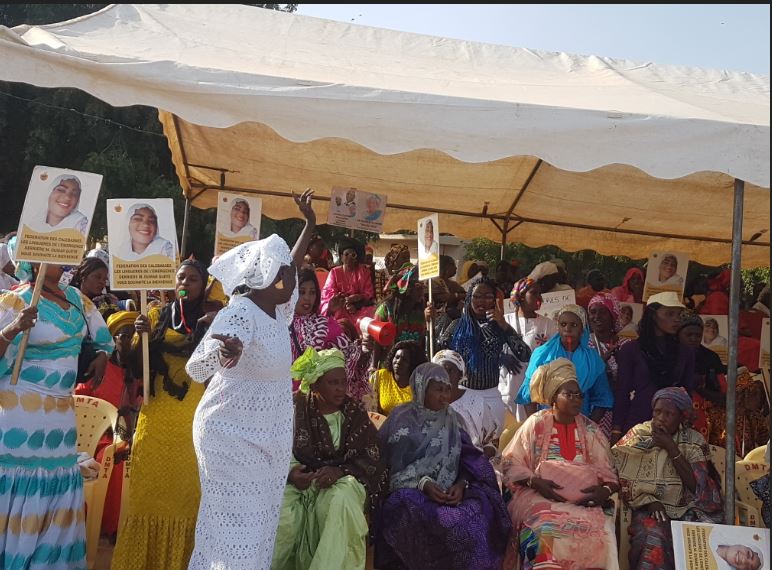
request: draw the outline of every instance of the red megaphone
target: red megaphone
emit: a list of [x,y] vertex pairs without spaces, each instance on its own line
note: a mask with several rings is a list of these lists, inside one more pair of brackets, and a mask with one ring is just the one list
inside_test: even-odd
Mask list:
[[369,317],[362,317],[357,320],[357,325],[362,334],[366,333],[382,346],[391,346],[394,342],[396,338],[396,327],[393,323],[378,321]]

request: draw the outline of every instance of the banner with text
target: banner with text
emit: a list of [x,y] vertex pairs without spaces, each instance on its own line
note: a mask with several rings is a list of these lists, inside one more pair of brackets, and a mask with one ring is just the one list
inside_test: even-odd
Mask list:
[[435,278],[440,276],[439,226],[438,217],[436,213],[418,220],[418,252],[419,280],[425,280]]
[[37,165],[34,167],[18,228],[18,242],[15,260],[64,265],[77,265],[81,263],[103,176],[98,174]]
[[387,203],[386,196],[362,191],[355,188],[332,187],[327,223],[336,226],[356,230],[378,233],[382,232],[384,217]]
[[109,199],[107,203],[107,214],[109,251],[111,262],[111,288],[115,290],[171,290],[175,288],[175,279],[178,263],[178,256],[176,232],[172,199]]

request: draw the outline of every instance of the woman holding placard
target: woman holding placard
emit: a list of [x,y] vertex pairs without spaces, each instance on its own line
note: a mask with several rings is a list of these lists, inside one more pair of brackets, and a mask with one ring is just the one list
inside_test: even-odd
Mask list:
[[[34,289],[29,283],[13,291],[0,294],[0,456],[0,551],[6,567],[27,568],[31,561],[59,568],[82,568],[86,566],[85,523],[82,474],[77,462],[77,434],[72,395],[78,370],[78,358],[84,338],[89,334],[97,355],[88,372],[101,380],[113,342],[104,320],[91,302],[75,288],[58,285],[62,272],[61,266],[49,265],[45,274],[43,288],[37,307],[29,307]],[[17,384],[11,382],[12,371],[23,335],[28,329],[29,339]],[[18,269],[34,278],[36,268],[22,261]]]
[[296,266],[305,253],[315,224],[315,215],[311,207],[312,191],[308,190],[295,200],[307,223],[291,254],[287,243],[276,235],[243,244],[223,254],[209,269],[229,293],[240,287],[247,287],[247,292],[232,298],[229,306],[217,315],[207,335],[189,360],[186,368],[196,382],[209,382],[206,392],[197,409],[193,426],[193,436],[198,461],[202,492],[191,569],[208,568],[270,568],[282,500],[292,452],[293,418],[290,371],[292,356],[289,328],[296,304]]
[[165,306],[150,308],[147,316],[139,315],[135,322],[136,333],[150,332],[151,399],[141,407],[132,446],[132,481],[127,516],[119,531],[112,567],[117,570],[138,568],[160,568],[171,570],[186,568],[193,548],[196,519],[200,493],[192,434],[194,412],[204,392],[203,385],[192,382],[185,370],[185,364],[204,335],[215,311],[223,304],[209,297],[207,285],[209,274],[198,261],[185,260],[176,273],[176,301]]

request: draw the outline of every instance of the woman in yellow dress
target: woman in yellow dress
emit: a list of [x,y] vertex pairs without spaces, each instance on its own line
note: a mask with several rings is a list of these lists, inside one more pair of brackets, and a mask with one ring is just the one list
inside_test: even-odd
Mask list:
[[112,564],[112,570],[186,570],[193,549],[196,521],[200,498],[199,474],[192,439],[194,414],[205,389],[204,384],[192,382],[185,370],[187,360],[205,333],[217,310],[222,308],[224,297],[218,283],[208,287],[208,272],[198,261],[185,260],[176,274],[176,301],[161,308],[150,308],[147,317],[140,315],[135,322],[136,332],[150,332],[151,400],[142,406],[132,446],[131,483],[127,516],[120,527]]

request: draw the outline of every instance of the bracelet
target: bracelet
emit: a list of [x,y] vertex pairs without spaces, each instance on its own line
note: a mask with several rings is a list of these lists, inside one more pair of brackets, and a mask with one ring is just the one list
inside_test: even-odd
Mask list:
[[11,344],[12,343],[14,339],[12,338],[10,339],[5,336],[5,329],[4,327],[1,331],[0,329],[0,338],[9,344]]
[[609,484],[604,484],[603,483],[602,488],[606,489],[609,493],[609,497],[614,494],[614,490],[612,488]]
[[677,459],[683,457],[682,455],[683,454],[679,452],[676,456],[671,458],[671,462],[672,460],[673,462]]
[[427,483],[434,483],[434,481],[431,477],[427,476],[423,476],[420,480],[418,484],[418,490],[422,492],[424,491],[424,488]]

